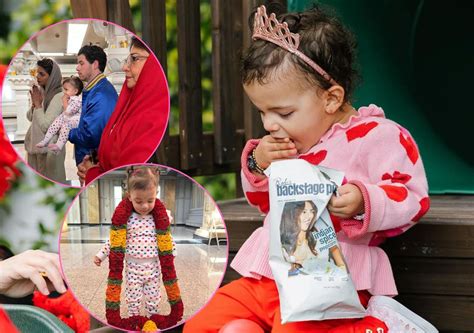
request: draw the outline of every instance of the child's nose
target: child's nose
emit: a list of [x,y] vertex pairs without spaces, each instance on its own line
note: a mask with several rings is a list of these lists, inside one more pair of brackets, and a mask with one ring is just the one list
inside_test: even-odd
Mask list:
[[278,131],[280,127],[279,127],[278,123],[270,119],[264,121],[264,128],[266,131],[270,133]]

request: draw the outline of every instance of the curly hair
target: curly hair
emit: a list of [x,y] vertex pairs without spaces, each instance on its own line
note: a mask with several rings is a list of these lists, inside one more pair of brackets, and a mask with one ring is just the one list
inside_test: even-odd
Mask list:
[[[299,50],[323,68],[345,91],[345,102],[349,101],[360,78],[356,65],[356,52],[357,44],[353,35],[330,10],[317,6],[307,11],[295,13],[282,13],[287,9],[279,3],[271,2],[267,7],[267,13],[274,13],[280,22],[286,22],[290,31],[300,35]],[[310,86],[315,85],[326,90],[332,85],[323,77],[297,56],[278,46],[265,40],[258,39],[252,41],[242,58],[241,73],[243,85],[255,82],[263,84],[273,77],[286,74],[289,67],[297,70],[297,74],[302,76]],[[253,29],[254,11],[249,18],[249,28]]]
[[79,50],[78,55],[84,55],[88,62],[92,64],[96,59],[98,62],[100,72],[104,72],[106,66],[107,60],[107,56],[103,49],[100,47],[96,45],[85,45]]

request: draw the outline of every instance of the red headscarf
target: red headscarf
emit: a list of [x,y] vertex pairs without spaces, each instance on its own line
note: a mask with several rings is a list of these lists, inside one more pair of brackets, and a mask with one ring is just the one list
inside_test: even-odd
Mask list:
[[156,58],[151,54],[146,61],[134,88],[128,88],[125,82],[120,93],[116,106],[102,134],[98,152],[99,167],[90,169],[86,174],[86,184],[105,171],[127,164],[138,163],[145,163],[151,156],[157,148],[164,134],[168,120],[170,107],[169,100],[169,93],[164,73]]

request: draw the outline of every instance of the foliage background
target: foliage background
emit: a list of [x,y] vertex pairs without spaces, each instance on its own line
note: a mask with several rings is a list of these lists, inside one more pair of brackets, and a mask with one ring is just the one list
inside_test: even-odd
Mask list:
[[10,190],[1,201],[0,210],[0,245],[5,245],[15,253],[19,253],[29,249],[41,249],[56,252],[58,251],[58,233],[67,209],[78,192],[78,188],[65,187],[48,181],[37,175],[28,167],[18,161],[17,166],[21,172],[21,176],[17,178]]
[[[66,19],[72,18],[69,0],[0,0],[0,63],[8,64],[18,49],[34,34],[50,24]],[[203,131],[213,131],[212,92],[212,71],[211,60],[212,45],[211,22],[211,11],[210,0],[203,0],[200,5],[201,19],[201,32],[202,86],[203,96],[202,100],[203,114]],[[179,134],[178,83],[177,22],[176,17],[176,0],[166,0],[167,62],[168,66],[167,75],[170,91],[171,104],[170,125],[170,134]],[[196,177],[196,180],[208,190],[215,200],[235,198],[236,178],[234,173],[221,175]],[[141,36],[141,15],[140,0],[129,0],[132,11],[134,23],[137,34]]]

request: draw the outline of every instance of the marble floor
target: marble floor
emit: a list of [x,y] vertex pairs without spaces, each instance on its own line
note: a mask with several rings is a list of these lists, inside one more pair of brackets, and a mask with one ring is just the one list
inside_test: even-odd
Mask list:
[[[62,266],[68,285],[79,301],[92,315],[101,321],[105,321],[105,293],[108,270],[108,261],[103,262],[100,268],[93,264],[93,259],[109,235],[109,226],[66,226],[61,235],[60,252]],[[172,233],[177,246],[178,253],[175,262],[178,279],[185,310],[183,320],[193,316],[209,299],[219,286],[225,271],[227,256],[227,245],[218,246],[214,245],[209,246],[201,241],[193,238],[194,228],[173,226]],[[166,292],[162,285],[162,301],[160,307],[160,313],[169,313],[170,308],[166,300]],[[121,312],[123,317],[127,316],[124,292],[124,286],[122,286],[122,297]]]

